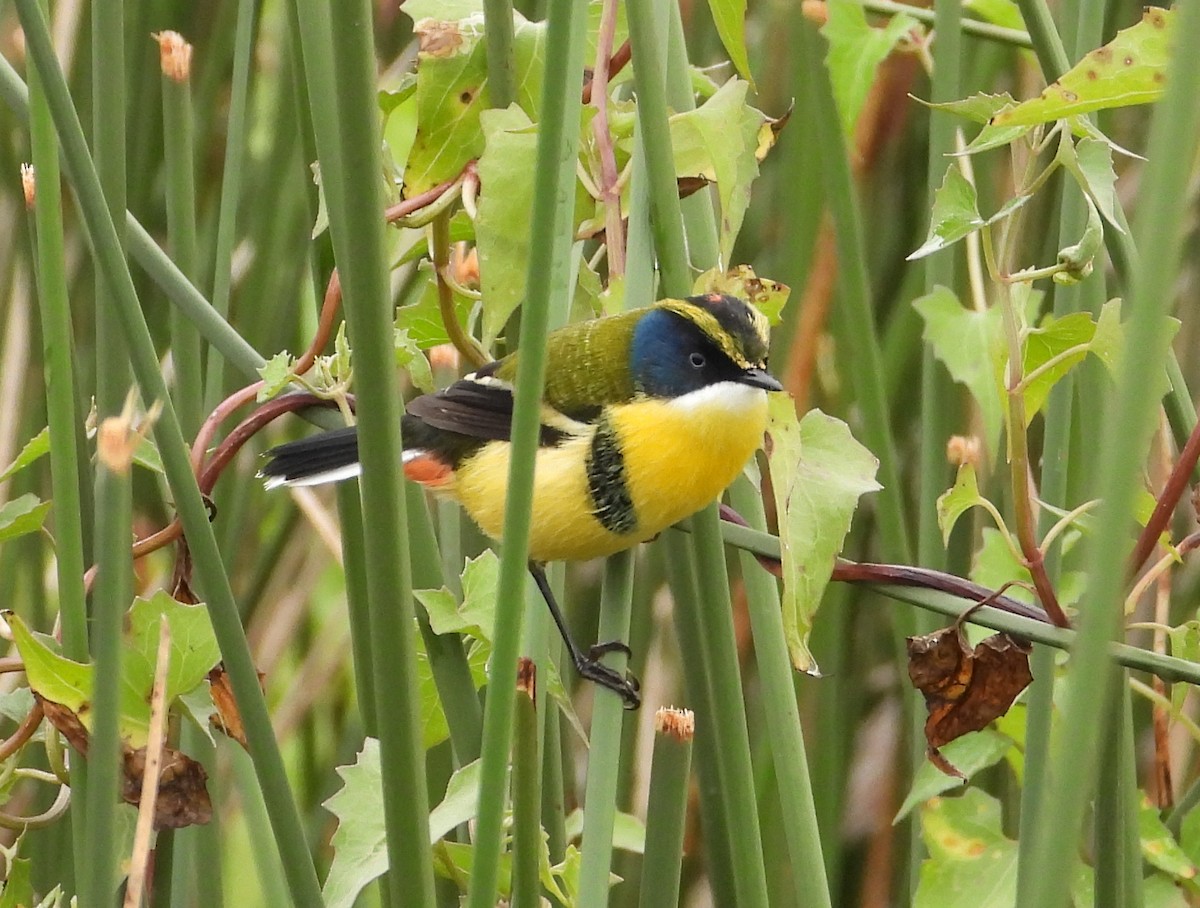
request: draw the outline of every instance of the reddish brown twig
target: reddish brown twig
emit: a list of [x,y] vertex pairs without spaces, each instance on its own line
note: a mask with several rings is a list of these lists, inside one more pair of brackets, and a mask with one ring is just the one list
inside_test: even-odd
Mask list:
[[[611,78],[623,69],[631,60],[631,45],[627,38],[618,49],[609,57],[607,78]],[[581,99],[583,104],[590,104],[593,96],[593,87],[596,81],[595,74],[584,83]]]
[[44,713],[41,701],[35,699],[34,706],[11,736],[0,743],[0,762],[5,761],[16,752],[30,740],[44,717]]
[[[835,564],[830,578],[840,582],[910,586],[938,591],[973,601],[979,605],[987,605],[1011,614],[1048,624],[1052,623],[1044,611],[1033,606],[1002,595],[1003,590],[994,591],[961,577],[940,571],[912,566],[849,561],[840,557]],[[755,557],[765,569],[776,576],[782,576],[781,560],[755,553]],[[720,508],[720,518],[742,526],[749,525],[732,507],[722,504]]]
[[604,0],[597,42],[597,63],[588,88],[594,87],[594,91],[588,91],[589,103],[593,97],[596,114],[591,123],[600,164],[599,197],[605,207],[605,239],[609,278],[624,276],[625,271],[625,246],[624,227],[621,212],[619,180],[613,143],[608,120],[608,88],[612,61],[610,56],[616,26],[618,5],[616,0]]
[[1129,572],[1131,576],[1141,570],[1157,544],[1186,488],[1200,458],[1200,422],[1194,428],[1162,490],[1150,518],[1140,534],[1129,561]]
[[385,219],[387,223],[393,223],[407,217],[437,201],[445,193],[465,178],[473,175],[476,170],[476,160],[471,160],[463,168],[459,175],[451,179],[444,181],[425,191],[388,207],[385,211]]

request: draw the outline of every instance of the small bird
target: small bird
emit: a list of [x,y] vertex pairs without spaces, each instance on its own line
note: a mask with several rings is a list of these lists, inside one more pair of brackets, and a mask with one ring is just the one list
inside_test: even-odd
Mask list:
[[[641,705],[636,678],[621,675],[598,660],[604,653],[629,650],[618,641],[598,644],[585,652],[572,640],[543,571],[544,562],[604,557],[648,540],[714,501],[736,477],[762,442],[767,419],[767,392],[783,389],[767,371],[768,326],[764,316],[742,299],[715,293],[681,300],[667,299],[648,307],[566,326],[549,334],[539,442],[535,471],[529,553],[531,571],[580,675],[620,694],[629,709]],[[404,475],[428,489],[458,502],[488,536],[499,540],[503,528],[518,351],[480,368],[442,390],[410,401],[402,422]],[[266,452],[269,459],[260,472],[268,486],[304,486],[347,479],[360,474],[356,429],[350,426],[285,444]]]

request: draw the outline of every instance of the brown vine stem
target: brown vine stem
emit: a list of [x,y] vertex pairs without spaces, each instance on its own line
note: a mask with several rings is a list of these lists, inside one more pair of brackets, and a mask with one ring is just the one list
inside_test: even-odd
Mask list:
[[1140,534],[1129,561],[1129,572],[1131,577],[1141,569],[1154,550],[1189,482],[1192,473],[1200,459],[1200,422],[1194,428],[1164,486],[1149,520]]
[[13,734],[0,744],[0,762],[5,761],[20,749],[23,745],[29,741],[40,724],[44,715],[43,707],[40,701],[36,701],[32,710],[27,714]]
[[[1043,610],[1003,595],[1003,590],[995,591],[956,575],[936,570],[905,565],[859,562],[837,558],[830,578],[840,582],[875,584],[887,584],[923,588],[946,593],[1015,615],[1044,623],[1052,623]],[[754,552],[755,557],[763,568],[778,577],[783,573],[780,559]],[[749,525],[737,511],[722,503],[719,507],[721,519],[742,526]]]
[[591,123],[600,164],[599,196],[605,207],[605,243],[607,250],[609,279],[624,276],[626,257],[624,227],[622,219],[619,177],[608,118],[608,102],[611,55],[616,26],[618,5],[617,0],[604,0],[597,40],[597,59],[591,82],[590,99],[597,112]]

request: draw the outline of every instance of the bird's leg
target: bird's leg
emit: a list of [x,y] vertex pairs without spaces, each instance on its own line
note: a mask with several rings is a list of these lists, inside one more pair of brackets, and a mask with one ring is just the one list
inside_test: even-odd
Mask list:
[[623,676],[600,661],[600,657],[608,653],[621,652],[629,656],[630,648],[620,640],[598,643],[586,652],[580,649],[571,637],[560,609],[551,590],[542,564],[530,561],[529,566],[530,572],[549,609],[551,615],[576,669],[582,677],[614,692],[622,698],[626,709],[636,709],[641,705],[640,684],[632,674],[626,672]]

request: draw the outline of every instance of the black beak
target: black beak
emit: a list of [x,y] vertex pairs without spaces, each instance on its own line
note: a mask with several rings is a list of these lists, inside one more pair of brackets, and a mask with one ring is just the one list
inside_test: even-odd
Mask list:
[[763,369],[755,368],[750,368],[742,371],[736,380],[740,383],[769,391],[780,391],[784,390],[779,381]]

